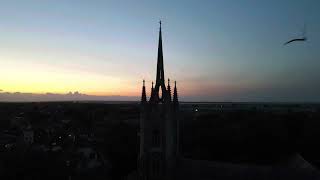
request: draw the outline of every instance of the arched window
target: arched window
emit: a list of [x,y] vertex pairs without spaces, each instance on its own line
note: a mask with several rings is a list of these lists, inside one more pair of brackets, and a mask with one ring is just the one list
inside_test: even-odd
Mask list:
[[153,153],[152,158],[152,172],[154,176],[159,176],[161,175],[160,171],[161,173],[161,154],[159,153]]
[[160,134],[158,130],[153,130],[152,137],[152,145],[155,147],[159,147],[160,145]]
[[162,86],[160,86],[159,89],[159,99],[162,99],[163,93]]

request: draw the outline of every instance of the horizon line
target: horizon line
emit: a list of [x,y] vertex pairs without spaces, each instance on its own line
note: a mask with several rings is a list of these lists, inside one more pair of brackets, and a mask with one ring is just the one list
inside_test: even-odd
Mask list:
[[[234,104],[232,103],[239,104],[320,104],[320,101],[179,101],[180,104],[198,103],[209,104],[220,104],[218,103],[227,104]],[[140,100],[135,100],[137,101],[131,100],[53,100],[47,101],[49,100],[39,101],[1,101],[0,99],[0,103],[60,103],[68,102],[77,103],[93,103],[111,102],[126,103],[124,102],[131,103],[140,103]]]

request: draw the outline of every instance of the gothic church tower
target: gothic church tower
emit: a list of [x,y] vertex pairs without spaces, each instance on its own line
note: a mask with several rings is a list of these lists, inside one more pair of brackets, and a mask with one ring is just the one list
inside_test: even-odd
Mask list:
[[168,78],[167,87],[165,85],[165,81],[163,59],[161,20],[160,22],[159,39],[158,46],[157,69],[155,87],[152,82],[151,95],[147,101],[145,85],[145,82],[143,81],[142,95],[141,100],[140,125],[140,150],[138,160],[138,171],[140,179],[147,180],[152,180],[173,179],[178,151],[178,114],[179,106],[176,83],[174,87],[173,98],[171,96],[170,80]]

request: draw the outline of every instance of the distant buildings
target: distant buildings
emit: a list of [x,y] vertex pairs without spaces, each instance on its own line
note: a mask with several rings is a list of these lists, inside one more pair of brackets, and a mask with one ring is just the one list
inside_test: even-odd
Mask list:
[[34,142],[34,132],[32,128],[31,127],[27,127],[29,128],[23,129],[22,133],[23,131],[23,138],[25,143],[29,145],[33,144]]
[[[4,131],[0,132],[0,179],[5,178],[18,179],[14,173],[18,170],[33,176],[39,175],[44,173],[48,176],[56,175],[60,177],[75,177],[76,180],[83,175],[90,177],[104,177],[108,176],[108,171],[111,167],[110,163],[96,146],[96,139],[92,136],[92,132],[79,129],[72,127],[70,119],[62,115],[55,120],[54,113],[63,114],[62,112],[55,112],[54,108],[43,111],[43,113],[53,112],[51,115],[44,118],[40,116],[29,117],[25,114],[21,113],[17,116],[12,117],[9,125]],[[29,170],[28,166],[38,166],[44,168],[49,168],[48,171],[53,171],[53,174],[47,174],[45,172]],[[31,110],[31,114],[41,114],[39,109]],[[20,166],[24,168],[15,168]]]

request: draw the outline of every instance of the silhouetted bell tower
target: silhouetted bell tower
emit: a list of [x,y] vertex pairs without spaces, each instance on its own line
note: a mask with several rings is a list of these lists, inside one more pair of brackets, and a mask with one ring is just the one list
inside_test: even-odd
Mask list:
[[151,95],[149,101],[147,100],[144,80],[143,82],[140,118],[140,151],[138,159],[138,170],[140,179],[147,180],[153,180],[172,179],[178,153],[178,145],[179,147],[178,138],[178,114],[179,108],[176,83],[174,89],[173,100],[171,97],[171,92],[170,81],[168,78],[168,87],[165,86],[165,81],[163,59],[162,39],[161,22],[160,20],[157,65],[156,82],[154,88],[152,82]]

